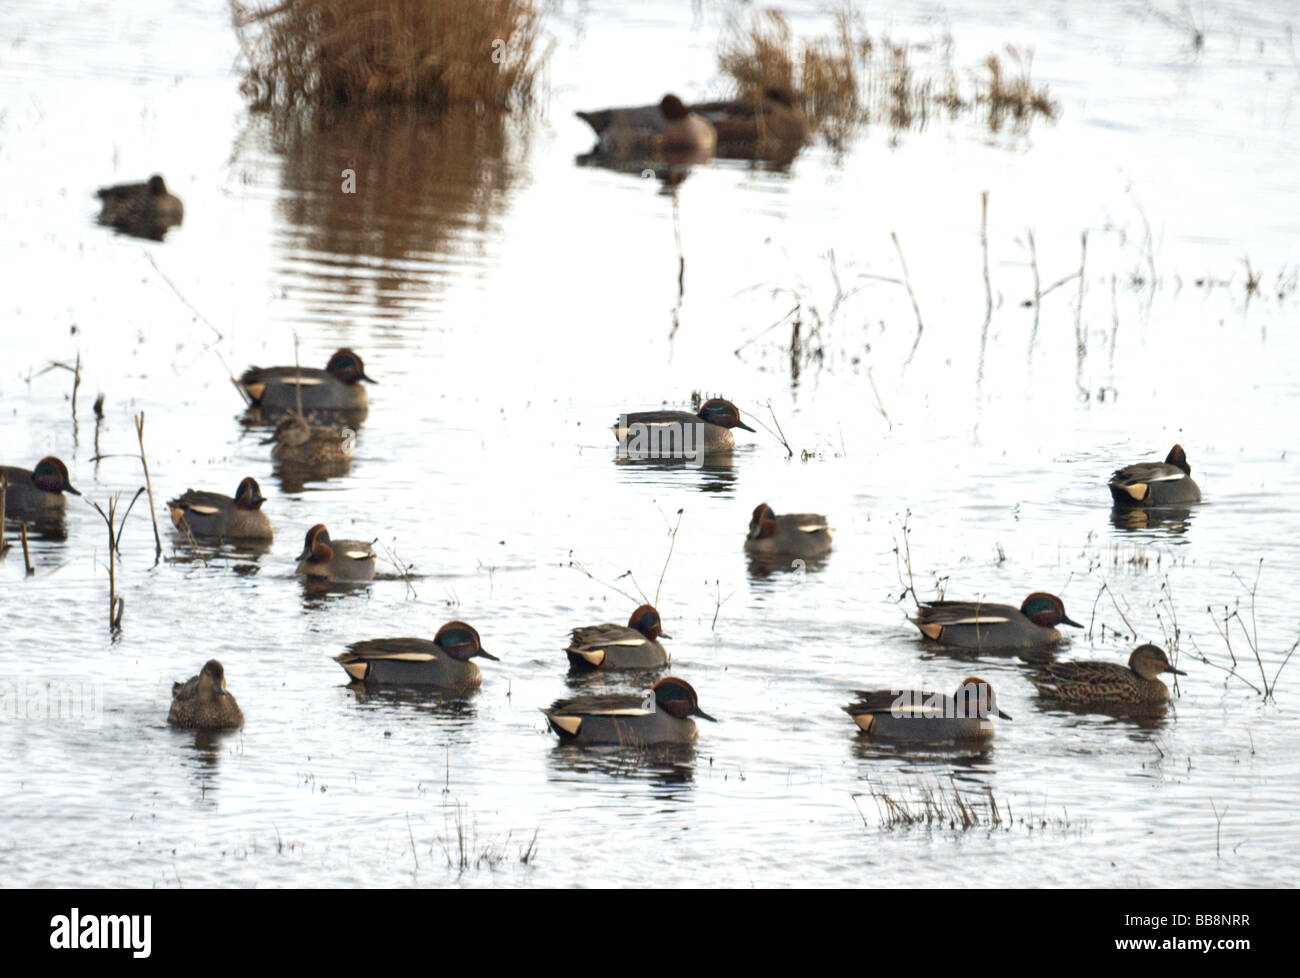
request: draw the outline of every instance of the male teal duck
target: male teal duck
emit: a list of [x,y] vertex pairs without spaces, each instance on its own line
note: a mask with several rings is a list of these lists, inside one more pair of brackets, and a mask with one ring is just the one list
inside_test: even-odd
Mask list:
[[668,654],[658,639],[671,637],[663,632],[660,616],[655,608],[647,603],[634,610],[626,626],[609,623],[572,629],[570,644],[566,650],[572,669],[579,671],[625,669],[652,669],[668,665]]
[[204,729],[224,729],[241,727],[244,721],[243,715],[234,697],[227,691],[223,665],[214,659],[208,661],[197,675],[184,682],[174,683],[168,723],[177,727]]
[[147,182],[101,187],[96,194],[101,202],[101,212],[98,218],[100,224],[113,227],[132,235],[160,240],[170,227],[182,223],[184,211],[182,201],[168,191],[162,176],[154,174]]
[[0,475],[8,482],[5,494],[5,518],[18,520],[34,520],[62,513],[66,508],[65,492],[81,495],[70,483],[68,470],[63,462],[55,457],[47,457],[40,460],[32,471],[17,467],[0,466]]
[[1152,706],[1164,704],[1169,698],[1169,688],[1156,677],[1165,672],[1186,676],[1184,671],[1174,668],[1163,649],[1150,643],[1137,647],[1131,654],[1127,667],[1103,661],[1082,661],[1044,664],[1036,667],[1029,678],[1041,694],[1067,704],[1076,705]]
[[659,744],[691,744],[699,737],[692,716],[714,721],[712,717],[700,710],[695,690],[682,679],[667,677],[657,682],[645,697],[622,695],[601,695],[559,700],[548,709],[541,709],[550,727],[563,742],[584,745],[611,745],[641,747]]
[[719,398],[706,400],[697,414],[672,410],[636,412],[620,416],[613,428],[622,449],[629,454],[657,458],[691,457],[701,452],[727,451],[735,447],[732,428],[755,431],[741,421],[739,411],[732,402]]
[[312,425],[294,410],[290,408],[271,436],[263,440],[263,444],[275,443],[270,453],[274,459],[303,465],[333,465],[350,461],[355,435],[352,429],[332,426]]
[[179,529],[187,529],[194,537],[210,537],[227,539],[270,540],[274,534],[272,524],[261,508],[265,500],[255,479],[248,476],[239,482],[234,498],[213,492],[189,490],[182,495],[168,502],[172,522]]
[[694,153],[707,156],[713,150],[717,137],[713,125],[706,119],[686,106],[678,96],[667,93],[658,104],[635,107],[615,108],[575,113],[589,124],[599,138],[599,147],[604,152],[618,154],[640,152],[652,157],[662,154]]
[[786,88],[770,87],[749,97],[691,105],[690,109],[713,124],[717,138],[714,154],[722,158],[761,160],[783,163],[791,161],[811,137],[811,127],[792,93]]
[[1202,497],[1199,488],[1190,475],[1191,470],[1183,446],[1175,444],[1163,463],[1138,463],[1118,469],[1111,476],[1109,487],[1115,507],[1129,507],[1166,506],[1200,502]]
[[993,716],[1011,720],[1010,716],[998,708],[992,686],[977,677],[968,677],[960,683],[954,695],[914,690],[855,691],[855,701],[843,707],[863,733],[875,738],[903,741],[928,742],[987,738],[994,733]]
[[478,666],[470,660],[475,656],[499,662],[498,658],[483,649],[478,632],[464,621],[449,621],[439,629],[432,640],[408,637],[366,640],[348,645],[348,651],[335,658],[354,681],[369,684],[411,686],[431,686],[454,692],[468,692],[481,686],[483,676]]
[[296,573],[312,578],[345,581],[369,581],[375,577],[377,558],[370,543],[356,540],[332,540],[325,525],[317,523],[306,532],[304,549],[300,555]]
[[789,555],[801,557],[814,557],[830,552],[833,530],[829,527],[825,517],[817,514],[786,514],[777,516],[768,504],[762,503],[754,509],[744,547],[745,551],[759,555]]
[[251,367],[242,374],[237,383],[253,406],[272,411],[281,411],[298,408],[298,392],[301,391],[301,406],[304,411],[350,411],[364,409],[368,404],[368,394],[360,382],[376,383],[366,374],[362,358],[351,349],[343,348],[334,353],[323,369],[282,366],[267,368]]
[[1055,626],[1062,624],[1078,627],[1083,626],[1066,616],[1062,600],[1051,594],[1036,592],[1029,595],[1019,609],[1008,605],[961,601],[938,601],[922,603],[915,618],[910,619],[927,638],[946,646],[964,649],[1022,649],[1046,646],[1059,642],[1062,636]]

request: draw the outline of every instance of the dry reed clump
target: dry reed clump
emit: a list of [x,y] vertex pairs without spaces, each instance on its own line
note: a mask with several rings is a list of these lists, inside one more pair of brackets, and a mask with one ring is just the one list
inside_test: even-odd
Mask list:
[[1009,118],[1023,131],[1036,118],[1054,119],[1059,109],[1045,85],[1035,87],[1030,77],[1032,53],[1007,45],[1005,58],[992,52],[970,76],[966,92],[949,62],[929,69],[913,64],[911,47],[883,36],[874,41],[856,20],[850,5],[837,12],[832,35],[797,42],[783,16],[775,10],[763,10],[747,20],[730,20],[719,43],[718,66],[742,95],[779,87],[795,94],[810,122],[836,147],[860,124],[883,120],[895,129],[922,128],[943,109],[951,119],[982,106],[987,107],[986,126],[996,133]]
[[542,13],[532,0],[288,0],[266,7],[231,1],[233,21],[246,63],[243,91],[258,108],[369,104],[417,103],[436,108],[455,103],[504,108],[530,105],[548,52],[540,50]]

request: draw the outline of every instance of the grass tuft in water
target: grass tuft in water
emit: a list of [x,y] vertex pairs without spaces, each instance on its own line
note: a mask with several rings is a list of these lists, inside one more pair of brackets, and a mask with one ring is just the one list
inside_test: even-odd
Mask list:
[[1010,119],[1016,131],[1025,131],[1035,119],[1055,119],[1060,109],[1046,85],[1035,85],[1030,76],[1033,52],[1007,44],[1002,54],[990,53],[971,76],[965,91],[950,60],[931,68],[913,63],[916,48],[883,35],[874,40],[861,24],[850,3],[836,13],[834,29],[828,36],[796,40],[787,21],[777,10],[764,10],[729,22],[719,42],[718,65],[740,95],[752,95],[773,87],[795,93],[807,118],[831,146],[840,148],[859,125],[883,121],[895,130],[922,129],[941,110],[951,118],[984,109],[987,129],[998,133]]
[[531,106],[547,54],[540,44],[542,13],[531,0],[288,0],[267,7],[231,0],[232,19],[245,59],[244,93],[258,108],[342,105],[419,104],[435,108],[458,103],[500,108]]

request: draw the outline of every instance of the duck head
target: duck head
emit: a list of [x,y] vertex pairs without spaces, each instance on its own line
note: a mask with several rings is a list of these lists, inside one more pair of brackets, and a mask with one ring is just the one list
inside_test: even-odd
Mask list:
[[304,548],[298,559],[303,560],[310,560],[315,563],[327,563],[333,559],[334,553],[326,526],[322,524],[317,524],[310,528],[306,534]]
[[696,693],[689,683],[674,677],[664,677],[651,688],[655,696],[656,707],[679,719],[684,719],[693,716],[716,722],[714,718],[700,710]]
[[704,421],[727,428],[737,427],[752,432],[756,430],[741,422],[739,411],[733,403],[727,400],[719,398],[707,400],[700,408],[698,415]]
[[655,608],[648,604],[644,604],[635,609],[628,622],[628,627],[641,633],[650,641],[655,641],[659,638],[671,638],[671,636],[663,632],[661,620],[659,614]]
[[766,100],[779,104],[787,108],[794,108],[794,99],[790,90],[786,88],[777,86],[774,86],[764,89],[763,96]]
[[977,677],[967,677],[960,684],[954,696],[958,717],[985,719],[995,715],[1003,719],[1012,720],[1010,716],[998,708],[995,695],[990,684]]
[[199,674],[199,692],[205,698],[214,698],[227,695],[226,684],[223,666],[218,660],[212,659],[205,663]]
[[1129,663],[1130,669],[1144,679],[1154,679],[1162,673],[1167,672],[1177,675],[1187,675],[1184,671],[1174,668],[1168,659],[1164,650],[1157,646],[1148,643],[1140,646],[1134,650],[1130,657]]
[[62,461],[55,457],[46,457],[41,460],[33,470],[32,475],[33,483],[41,490],[52,493],[67,492],[77,495],[82,494],[70,484],[68,470]]
[[660,103],[660,109],[665,118],[675,121],[686,118],[689,114],[689,110],[679,97],[673,94],[665,94]]
[[762,503],[754,509],[749,526],[748,538],[754,540],[769,537],[775,534],[777,530],[776,516],[768,504]]
[[363,380],[370,383],[376,383],[373,379],[366,375],[361,357],[349,348],[342,348],[335,352],[326,365],[325,371],[344,384],[354,384]]
[[1179,469],[1190,476],[1190,466],[1187,460],[1185,451],[1180,444],[1175,444],[1166,458],[1166,463]]
[[265,501],[265,497],[261,493],[257,481],[251,477],[245,477],[239,484],[234,499],[237,508],[252,511],[258,510]]
[[497,657],[482,649],[480,638],[476,630],[468,624],[460,621],[452,621],[443,625],[435,635],[434,641],[450,658],[464,662],[476,656],[499,662]]
[[[147,184],[147,189],[150,195],[156,197],[165,196],[168,192],[162,175],[155,174],[148,179]],[[218,669],[220,667],[218,662]]]
[[1045,628],[1053,628],[1061,624],[1082,628],[1081,624],[1072,620],[1066,615],[1063,603],[1059,597],[1043,592],[1034,592],[1027,597],[1021,607],[1021,612],[1035,624]]

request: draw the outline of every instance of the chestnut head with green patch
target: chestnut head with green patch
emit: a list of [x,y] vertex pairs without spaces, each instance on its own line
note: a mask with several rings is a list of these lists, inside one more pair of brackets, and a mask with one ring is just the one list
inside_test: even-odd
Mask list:
[[376,383],[373,379],[366,375],[363,362],[360,356],[348,348],[341,348],[332,355],[324,370],[342,383],[350,385],[363,380],[370,383]]
[[1061,624],[1082,628],[1081,624],[1070,619],[1066,614],[1062,600],[1057,596],[1042,592],[1034,592],[1027,597],[1020,608],[1021,612],[1035,624],[1045,628],[1053,628]]
[[643,604],[634,610],[628,622],[628,627],[639,632],[651,641],[655,641],[659,638],[671,638],[671,636],[663,632],[661,619],[656,609],[648,604]]
[[324,524],[316,524],[306,532],[304,548],[298,559],[321,563],[327,563],[333,559],[334,554],[327,528]]
[[43,491],[52,493],[67,492],[77,495],[82,494],[70,484],[68,470],[62,461],[55,457],[45,457],[37,464],[32,473],[32,479],[34,484]]
[[995,715],[1003,719],[1012,720],[1010,716],[997,707],[996,698],[991,685],[982,679],[973,676],[963,679],[954,696],[957,717],[972,719],[986,719]]
[[676,718],[683,719],[693,716],[716,722],[714,718],[700,710],[696,693],[689,683],[675,677],[664,677],[651,688],[655,695],[656,707]]
[[459,621],[452,621],[443,625],[435,635],[434,641],[449,657],[458,661],[465,662],[476,656],[482,657],[493,661],[500,661],[497,657],[489,653],[482,648],[479,635],[475,629],[467,623]]
[[771,507],[764,502],[754,509],[749,526],[748,538],[752,540],[770,537],[776,533],[777,529],[776,517]]
[[740,419],[740,412],[733,403],[727,400],[719,398],[707,400],[700,408],[698,415],[703,421],[727,428],[737,427],[754,433],[754,429],[743,423]]
[[1175,444],[1166,458],[1165,462],[1179,469],[1190,476],[1190,466],[1187,460],[1185,451],[1180,444]]
[[254,511],[258,510],[265,501],[265,497],[261,493],[257,481],[251,477],[246,477],[239,483],[234,498],[236,507],[243,510]]
[[1151,680],[1166,672],[1172,673],[1176,675],[1187,675],[1184,671],[1174,668],[1168,659],[1164,650],[1153,644],[1148,643],[1140,646],[1134,650],[1129,659],[1129,668],[1143,679]]

